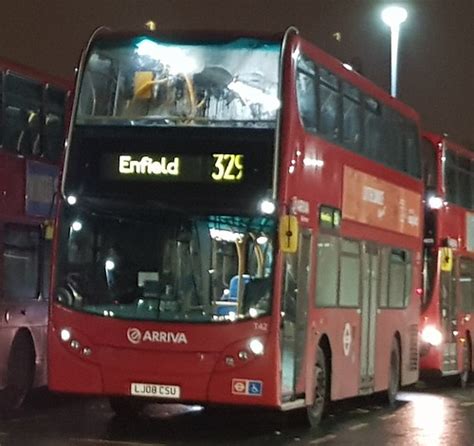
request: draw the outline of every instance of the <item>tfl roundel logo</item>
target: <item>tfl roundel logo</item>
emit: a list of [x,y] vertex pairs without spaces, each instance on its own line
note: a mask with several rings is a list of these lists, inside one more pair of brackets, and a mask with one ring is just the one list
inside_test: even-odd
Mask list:
[[134,344],[138,344],[141,342],[142,336],[141,332],[139,329],[135,328],[129,328],[127,331],[127,337],[129,341],[130,342]]

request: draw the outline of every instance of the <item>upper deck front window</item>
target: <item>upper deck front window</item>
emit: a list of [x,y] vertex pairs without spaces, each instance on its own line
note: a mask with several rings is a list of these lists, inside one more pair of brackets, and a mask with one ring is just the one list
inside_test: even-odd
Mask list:
[[178,43],[143,37],[124,40],[100,40],[92,47],[83,73],[76,118],[76,124],[121,125],[218,125],[248,127],[274,127],[280,103],[278,96],[278,84],[280,47],[278,43],[246,38],[224,41]]

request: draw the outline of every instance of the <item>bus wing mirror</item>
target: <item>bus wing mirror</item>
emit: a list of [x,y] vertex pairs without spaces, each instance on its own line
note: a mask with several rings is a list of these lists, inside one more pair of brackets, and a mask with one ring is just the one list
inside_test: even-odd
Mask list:
[[451,272],[453,268],[453,252],[452,248],[447,247],[443,247],[441,250],[441,271],[447,272]]
[[149,71],[139,71],[134,73],[134,99],[151,99],[152,95],[153,77],[153,72]]
[[280,218],[279,227],[279,245],[282,252],[289,253],[295,253],[298,248],[298,241],[299,231],[298,222],[296,216],[292,215],[285,215]]

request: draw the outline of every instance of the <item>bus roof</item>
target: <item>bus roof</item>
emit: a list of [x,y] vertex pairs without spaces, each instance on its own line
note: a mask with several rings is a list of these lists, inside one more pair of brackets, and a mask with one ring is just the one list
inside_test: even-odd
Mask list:
[[73,81],[38,70],[17,62],[15,62],[9,59],[1,57],[0,60],[0,71],[10,70],[22,76],[41,81],[46,84],[50,84],[56,87],[61,88],[65,90],[71,90],[73,87]]

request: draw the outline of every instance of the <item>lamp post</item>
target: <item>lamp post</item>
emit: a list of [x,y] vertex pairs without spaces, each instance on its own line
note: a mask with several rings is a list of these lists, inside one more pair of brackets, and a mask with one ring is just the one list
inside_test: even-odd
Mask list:
[[381,16],[383,21],[390,27],[391,33],[391,93],[395,98],[397,95],[397,82],[398,60],[398,45],[400,30],[400,26],[407,18],[408,14],[405,8],[398,6],[389,6],[383,10]]

